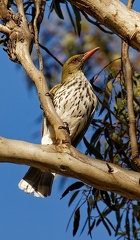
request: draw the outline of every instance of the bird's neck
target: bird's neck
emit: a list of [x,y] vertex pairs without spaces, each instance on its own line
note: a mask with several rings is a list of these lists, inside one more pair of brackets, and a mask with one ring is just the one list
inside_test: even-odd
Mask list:
[[80,78],[85,77],[85,76],[82,70],[78,70],[78,71],[71,73],[63,74],[62,72],[62,76],[61,83],[63,83],[72,79],[76,78],[78,76]]

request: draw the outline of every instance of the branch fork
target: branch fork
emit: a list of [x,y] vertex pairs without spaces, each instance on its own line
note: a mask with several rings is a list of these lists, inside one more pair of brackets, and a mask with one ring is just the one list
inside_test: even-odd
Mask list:
[[[14,13],[12,10],[8,10],[5,5],[1,1],[0,10],[0,17],[3,21],[5,25],[4,29],[0,24],[0,28],[8,33],[7,42],[7,46],[8,50],[7,51],[10,59],[21,64],[30,78],[32,79],[36,86],[38,91],[38,96],[40,100],[42,108],[43,108],[45,115],[50,123],[53,127],[55,132],[57,142],[60,144],[65,143],[70,143],[70,138],[64,124],[60,118],[56,113],[53,105],[51,97],[47,94],[49,91],[48,87],[46,83],[46,80],[43,74],[42,69],[38,70],[33,63],[30,53],[32,48],[35,37],[34,38],[33,30],[36,27],[31,27],[31,23],[28,23],[24,13],[23,3],[19,0],[17,0],[17,4],[19,11],[18,13]],[[44,8],[44,1],[43,3],[42,2]],[[38,24],[38,22],[35,23]]]

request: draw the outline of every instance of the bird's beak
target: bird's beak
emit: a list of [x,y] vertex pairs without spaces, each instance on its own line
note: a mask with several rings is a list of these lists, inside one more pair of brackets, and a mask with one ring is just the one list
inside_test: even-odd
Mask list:
[[82,60],[85,61],[89,59],[99,48],[98,46],[97,48],[95,48],[89,51],[84,54],[83,53],[83,57]]

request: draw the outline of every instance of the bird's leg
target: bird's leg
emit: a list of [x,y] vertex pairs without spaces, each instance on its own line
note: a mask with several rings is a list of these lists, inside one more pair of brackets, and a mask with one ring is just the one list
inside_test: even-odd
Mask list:
[[46,95],[44,96],[48,96],[52,99],[50,100],[53,100],[54,94],[50,92],[48,92],[44,94]]
[[59,129],[65,129],[68,133],[69,134],[70,134],[69,127],[68,128],[68,123],[67,122],[63,122],[64,124],[64,126],[59,126]]
[[[48,96],[52,99],[50,100],[53,100],[54,94],[49,92],[48,92],[44,94],[46,95],[44,96]],[[42,106],[40,104],[40,109],[43,110]]]
[[[67,122],[63,122],[64,125],[63,126],[59,126],[58,129],[63,129],[67,131],[68,133],[69,134],[70,134],[69,127],[68,128],[68,123]],[[66,140],[62,140],[62,144],[66,144],[70,142]],[[56,143],[59,144],[60,144],[59,141],[56,140]]]

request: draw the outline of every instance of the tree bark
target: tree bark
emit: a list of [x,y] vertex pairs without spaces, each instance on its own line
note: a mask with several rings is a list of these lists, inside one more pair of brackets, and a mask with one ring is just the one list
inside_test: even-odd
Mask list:
[[4,138],[0,138],[0,162],[3,162],[19,164],[24,164],[42,169],[43,170],[55,172],[62,175],[76,178],[84,182],[89,185],[102,190],[106,190],[118,193],[125,197],[130,199],[134,199],[140,201],[140,174],[136,172],[132,171],[126,170],[116,165],[111,163],[107,163],[98,159],[94,159],[83,154],[73,147],[68,148],[67,145],[62,144],[57,146],[55,145],[37,145],[21,141],[13,140],[9,140]]
[[97,1],[89,0],[69,0],[69,2],[79,8],[79,9],[84,11],[91,16],[118,35],[119,37],[130,45],[135,49],[139,51],[140,51],[140,14],[132,9],[128,9],[125,5],[118,0],[95,0]]
[[[31,21],[29,25],[24,13],[23,3],[19,0],[17,2],[18,12],[14,13],[11,9],[7,9],[7,7],[2,0],[0,0],[0,19],[4,22],[4,26],[0,24],[0,29],[3,33],[7,34],[7,51],[10,59],[21,64],[25,70],[27,74],[35,84],[38,92],[38,96],[45,115],[49,121],[52,126],[53,126],[57,141],[60,142],[70,143],[70,139],[69,135],[65,129],[64,123],[55,111],[51,98],[49,94],[49,90],[47,85],[46,80],[42,72],[36,68],[31,58],[31,54],[30,54],[32,47],[35,33]],[[42,3],[44,7],[44,2],[42,2]]]

